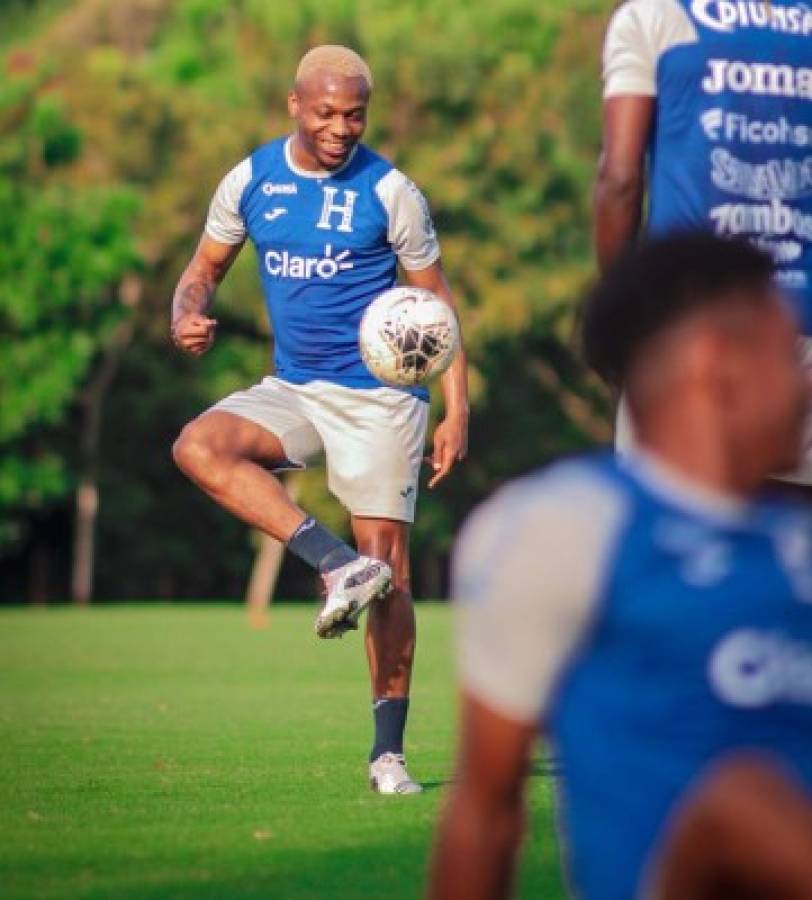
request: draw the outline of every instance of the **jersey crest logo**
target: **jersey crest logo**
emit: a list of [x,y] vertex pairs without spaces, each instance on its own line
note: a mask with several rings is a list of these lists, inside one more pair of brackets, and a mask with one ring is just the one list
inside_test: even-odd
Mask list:
[[352,233],[352,219],[355,202],[359,192],[347,189],[343,189],[343,205],[335,200],[339,189],[333,186],[323,186],[324,200],[321,214],[316,227],[325,230],[332,230],[332,216],[336,213],[339,217],[337,228],[338,232]]

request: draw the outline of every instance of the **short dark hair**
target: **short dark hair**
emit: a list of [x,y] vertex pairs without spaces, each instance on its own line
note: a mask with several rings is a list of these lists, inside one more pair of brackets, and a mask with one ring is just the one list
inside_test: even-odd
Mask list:
[[690,313],[739,296],[764,297],[775,268],[772,258],[743,239],[723,239],[704,232],[686,232],[644,241],[627,249],[588,293],[582,304],[579,317],[581,350],[586,363],[611,385],[622,387],[632,363],[644,343]]

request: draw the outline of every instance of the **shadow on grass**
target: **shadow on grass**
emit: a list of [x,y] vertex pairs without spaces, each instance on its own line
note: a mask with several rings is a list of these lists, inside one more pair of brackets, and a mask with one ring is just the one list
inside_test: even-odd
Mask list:
[[[553,758],[548,759],[536,759],[532,761],[527,773],[527,778],[559,778],[562,774],[562,770],[558,761]],[[422,781],[421,783],[424,790],[426,792],[442,789],[454,783],[455,779],[452,777],[444,779],[431,781]]]

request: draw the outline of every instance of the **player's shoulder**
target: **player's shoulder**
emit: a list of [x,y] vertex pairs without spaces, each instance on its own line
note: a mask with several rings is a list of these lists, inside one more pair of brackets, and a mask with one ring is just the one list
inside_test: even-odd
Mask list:
[[572,510],[581,511],[580,498],[589,498],[591,503],[605,498],[609,503],[628,494],[627,486],[619,471],[614,454],[600,452],[574,456],[563,459],[509,482],[499,490],[493,499],[493,503],[507,507],[533,509],[556,506],[564,501],[572,501]]
[[356,153],[358,170],[369,174],[379,194],[387,195],[406,190],[417,190],[416,186],[406,173],[385,157],[364,144],[359,144]]
[[394,168],[393,164],[383,156],[375,151],[365,144],[359,142],[354,149],[352,160],[341,173],[341,177],[351,180],[361,180],[373,186],[383,178]]
[[222,179],[221,184],[232,192],[244,190],[251,182],[268,176],[272,168],[277,165],[283,154],[284,139],[275,139],[252,149],[230,168]]
[[278,137],[254,147],[244,158],[243,163],[250,167],[251,178],[266,177],[277,169],[281,171],[286,170],[285,155],[285,145],[288,138]]
[[621,39],[623,35],[635,35],[637,39],[644,37],[657,45],[665,40],[680,38],[684,40],[696,39],[696,30],[686,9],[680,0],[625,0],[615,8],[611,17],[608,30],[608,39]]
[[557,535],[562,541],[581,540],[585,533],[610,536],[626,518],[634,499],[627,480],[623,478],[610,454],[591,454],[566,459],[510,481],[474,510],[462,528],[457,549],[476,556],[482,553],[485,545],[498,540],[509,540],[514,533]]
[[684,19],[688,17],[688,13],[680,0],[624,0],[616,5],[610,17],[614,20],[622,20],[626,18],[636,18],[643,22],[650,23],[664,22],[675,18]]

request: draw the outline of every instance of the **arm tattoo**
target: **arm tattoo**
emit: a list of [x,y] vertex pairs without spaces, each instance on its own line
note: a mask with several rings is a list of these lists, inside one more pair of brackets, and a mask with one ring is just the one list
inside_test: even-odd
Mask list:
[[186,285],[179,291],[178,298],[178,309],[183,312],[198,312],[203,313],[207,310],[214,292],[213,287],[200,281],[196,281]]

